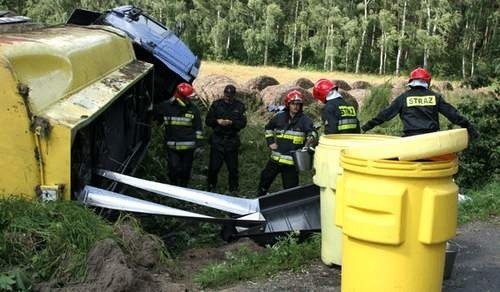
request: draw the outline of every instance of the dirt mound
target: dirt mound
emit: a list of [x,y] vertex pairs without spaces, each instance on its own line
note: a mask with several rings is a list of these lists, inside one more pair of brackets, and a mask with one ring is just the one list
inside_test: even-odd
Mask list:
[[372,87],[370,83],[365,81],[363,81],[359,80],[361,81],[356,81],[352,83],[352,89],[368,89]]
[[219,99],[223,97],[224,88],[228,85],[232,85],[236,87],[236,97],[242,101],[246,101],[248,100],[255,101],[255,94],[244,88],[234,80],[224,75],[211,74],[201,78],[197,78],[193,84],[193,86],[197,93],[200,99],[206,103],[210,104],[215,100]]
[[131,225],[119,225],[115,231],[121,239],[122,247],[115,240],[107,239],[99,241],[89,252],[87,256],[87,263],[86,276],[83,282],[68,285],[62,288],[57,288],[57,283],[43,283],[37,287],[37,290],[44,291],[141,291],[185,291],[184,284],[173,283],[170,272],[165,270],[165,266],[161,264],[160,259],[162,251],[162,244],[160,239],[148,234],[143,234],[137,231]]
[[362,108],[363,104],[363,102],[367,96],[368,97],[371,93],[371,91],[367,89],[354,89],[350,91],[349,92],[349,93],[357,102],[359,106],[359,108]]
[[346,81],[342,80],[333,79],[332,81],[338,86],[338,88],[343,90],[348,91],[352,89],[352,88]]
[[452,85],[449,81],[439,81],[431,83],[431,89],[438,91],[450,91],[454,89]]
[[292,85],[302,87],[300,88],[308,89],[312,88],[314,85],[314,83],[310,80],[306,78],[299,78],[291,83]]
[[243,85],[242,87],[247,90],[251,92],[257,92],[257,93],[261,91],[268,86],[277,85],[280,83],[274,78],[266,75],[262,75],[251,79],[246,81]]
[[305,89],[298,86],[290,85],[273,85],[275,86],[270,86],[266,88],[260,92],[260,97],[265,107],[272,105],[283,104],[284,99],[286,96],[286,94],[292,90],[298,90],[303,94],[304,98],[304,104],[307,105],[311,103],[314,99],[311,92]]

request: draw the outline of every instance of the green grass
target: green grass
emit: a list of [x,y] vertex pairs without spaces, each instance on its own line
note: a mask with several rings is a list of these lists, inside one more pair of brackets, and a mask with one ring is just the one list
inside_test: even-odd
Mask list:
[[320,257],[320,236],[316,235],[310,238],[305,242],[299,243],[296,237],[290,235],[267,249],[263,252],[254,252],[247,249],[242,249],[234,253],[230,253],[226,254],[226,261],[209,266],[196,273],[194,278],[195,282],[203,288],[209,288],[218,287],[240,281],[265,277],[273,275],[280,271],[297,271],[306,264]]
[[486,220],[491,217],[500,215],[500,181],[497,179],[489,183],[479,190],[473,190],[467,191],[463,194],[470,198],[470,199],[459,205],[459,224],[463,224],[475,220]]
[[28,201],[17,199],[0,200],[0,231],[1,235],[0,244],[0,273],[13,276],[20,273],[30,282],[37,282],[50,279],[56,279],[61,282],[65,282],[77,279],[81,279],[85,276],[86,258],[88,252],[98,240],[106,238],[114,238],[112,226],[106,223],[99,217],[85,207],[74,202],[58,202],[44,203]]

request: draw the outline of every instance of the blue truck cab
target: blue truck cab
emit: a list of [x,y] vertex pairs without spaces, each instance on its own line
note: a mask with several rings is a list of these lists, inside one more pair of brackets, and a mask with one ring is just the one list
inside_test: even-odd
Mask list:
[[144,61],[154,64],[155,70],[155,103],[160,102],[171,95],[177,84],[181,82],[185,82],[192,83],[198,74],[200,66],[200,59],[169,29],[160,23],[151,18],[140,9],[131,5],[127,5],[114,8],[103,13],[96,12],[80,9],[76,9],[72,14],[67,22],[68,24],[85,25],[89,25],[94,24],[111,26],[125,32],[132,41],[136,55],[138,59]]

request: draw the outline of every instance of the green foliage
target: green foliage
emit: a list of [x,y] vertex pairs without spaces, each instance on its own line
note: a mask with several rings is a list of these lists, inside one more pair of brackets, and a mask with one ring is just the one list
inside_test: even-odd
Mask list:
[[[391,85],[387,83],[383,85],[376,87],[371,90],[371,94],[366,98],[363,106],[359,114],[360,123],[363,124],[367,122],[371,119],[377,116],[378,113],[389,105],[393,97],[391,95]],[[371,132],[379,134],[398,136],[402,136],[402,124],[399,118],[395,117],[395,118],[380,125],[374,128]]]
[[16,282],[14,279],[14,275],[0,273],[0,290],[5,291],[12,291],[14,286]]
[[306,264],[320,257],[320,236],[316,235],[309,239],[303,243],[299,243],[297,237],[290,235],[269,248],[265,251],[260,253],[251,251],[247,249],[242,249],[235,253],[230,253],[226,254],[226,261],[208,266],[204,268],[195,275],[195,282],[204,288],[215,287],[244,280],[267,277],[277,273],[277,272],[286,270],[297,271]]
[[458,185],[467,188],[478,188],[483,186],[488,182],[492,180],[498,180],[500,177],[500,137],[498,125],[500,124],[500,101],[497,97],[491,96],[486,96],[481,99],[473,96],[466,96],[458,105],[458,110],[465,116],[466,116],[475,128],[480,133],[480,138],[472,141],[467,149],[460,154],[460,167],[457,179]]
[[23,283],[36,282],[43,280],[54,279],[63,282],[82,278],[85,273],[86,256],[97,240],[112,237],[112,228],[99,217],[85,207],[72,202],[55,202],[47,203],[33,202],[16,199],[5,199],[0,201],[0,211],[2,215],[0,219],[0,273],[7,273],[7,275],[13,275],[18,289],[22,288]]
[[464,195],[468,197],[463,203],[459,204],[459,223],[462,224],[475,220],[484,220],[490,217],[500,215],[500,182],[498,179],[486,184],[482,189],[466,191]]
[[[408,6],[404,14],[402,1],[395,3],[388,1],[341,1],[297,0],[291,1],[233,0],[161,1],[139,0],[133,3],[166,25],[183,39],[194,52],[203,59],[222,60],[232,60],[248,64],[267,64],[297,67],[309,66],[317,69],[354,71],[358,59],[357,52],[361,50],[359,68],[366,72],[401,72],[423,64],[438,76],[451,76],[465,79],[470,86],[483,86],[499,73],[498,48],[499,36],[497,32],[498,8],[495,1],[477,0],[473,5],[466,1],[436,1],[430,6],[407,0]],[[87,0],[72,1],[66,0],[28,0],[24,1],[0,0],[0,9],[11,10],[31,17],[36,21],[51,25],[65,22],[73,9],[78,7],[92,10],[103,11],[130,2],[118,0],[91,1]],[[403,14],[405,19],[405,26],[402,32]],[[367,4],[367,17],[363,14]],[[398,61],[397,55],[405,57]]]

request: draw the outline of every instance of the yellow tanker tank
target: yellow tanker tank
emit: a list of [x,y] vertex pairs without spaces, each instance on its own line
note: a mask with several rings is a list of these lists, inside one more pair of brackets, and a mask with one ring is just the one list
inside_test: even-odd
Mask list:
[[[90,180],[92,167],[98,165],[117,170],[127,168],[133,159],[144,150],[150,136],[150,129],[140,129],[140,125],[149,118],[148,109],[151,105],[152,75],[152,65],[137,60],[130,40],[119,30],[103,26],[78,27],[74,26],[63,26],[18,33],[0,33],[0,95],[1,99],[0,132],[0,197],[11,196],[21,196],[33,198],[39,195],[50,198],[61,197],[68,199]],[[115,145],[104,145],[113,140]],[[115,166],[109,161],[117,161]]]

